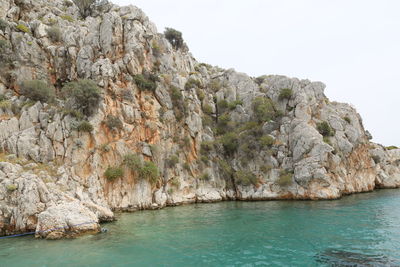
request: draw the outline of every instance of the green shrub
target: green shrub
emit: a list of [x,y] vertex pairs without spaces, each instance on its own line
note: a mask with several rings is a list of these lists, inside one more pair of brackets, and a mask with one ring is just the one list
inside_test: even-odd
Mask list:
[[121,95],[122,99],[130,102],[133,102],[134,98],[134,96],[131,90],[129,89],[124,89],[123,91],[122,89]]
[[399,148],[396,146],[389,146],[385,148],[388,150],[394,150]]
[[20,31],[25,33],[29,33],[30,31],[30,29],[26,26],[22,24],[19,24],[15,27]]
[[199,180],[205,181],[209,181],[211,178],[211,176],[207,173],[203,173],[203,174],[199,176]]
[[214,143],[211,141],[205,141],[201,143],[200,150],[200,154],[205,155],[206,155],[213,150]]
[[176,86],[171,86],[170,89],[171,100],[176,103],[177,102],[182,100],[183,98],[183,96],[179,88],[175,87]]
[[194,88],[201,88],[201,83],[200,81],[193,78],[191,78],[186,82],[185,86],[185,90],[188,90]]
[[264,172],[262,173],[267,173],[272,170],[273,166],[269,165],[263,165],[260,167],[260,171]]
[[48,28],[47,27],[46,31],[50,39],[54,42],[60,42],[62,39],[62,34],[60,28],[56,26],[52,26]]
[[334,136],[335,134],[335,133],[334,129],[331,128],[328,122],[324,121],[320,123],[317,123],[317,129],[319,133],[325,137]]
[[279,186],[284,187],[289,185],[293,183],[293,174],[291,172],[284,170],[286,171],[281,171],[280,174],[279,178],[277,182]]
[[167,162],[167,166],[170,168],[171,168],[175,166],[179,163],[179,157],[175,155],[172,155],[172,156],[168,158]]
[[347,116],[343,118],[347,123],[351,124],[351,119]]
[[265,135],[260,138],[260,144],[264,147],[270,147],[274,144],[274,140],[275,141],[273,137],[269,135]]
[[0,40],[0,67],[4,67],[8,64],[9,64],[14,60],[15,56],[12,50],[12,47],[9,41],[5,40]]
[[87,132],[89,133],[93,131],[94,129],[91,123],[87,121],[82,121],[82,123],[81,121],[77,127],[77,130],[80,132]]
[[158,168],[154,163],[150,161],[146,161],[144,164],[144,165],[140,170],[139,175],[143,178],[148,180],[151,184],[155,184],[158,180],[160,175],[159,172]]
[[63,112],[64,116],[70,115],[71,116],[79,120],[83,120],[84,116],[79,110],[64,109]]
[[157,86],[156,82],[146,78],[145,76],[141,74],[138,74],[133,76],[134,81],[138,88],[142,91],[149,91],[153,92],[156,90]]
[[233,126],[233,123],[231,122],[231,118],[229,114],[225,113],[227,114],[224,114],[218,118],[217,130],[217,134],[219,135],[224,134],[229,131],[232,130]]
[[255,77],[255,82],[259,85],[260,85],[265,81],[266,77],[265,75],[261,76],[260,76],[256,78]]
[[222,89],[223,86],[221,82],[218,80],[213,79],[208,85],[208,86],[213,92],[217,92],[221,89]]
[[205,104],[203,107],[203,112],[208,115],[211,115],[213,113],[213,109],[209,104]]
[[213,126],[213,123],[214,121],[211,116],[207,115],[206,115],[202,117],[202,123],[203,127],[209,126],[209,127]]
[[171,28],[166,28],[165,32],[164,30],[164,35],[166,39],[170,42],[174,49],[179,49],[183,46],[184,42],[183,40],[182,33],[181,32]]
[[153,39],[151,46],[153,54],[155,57],[159,57],[162,53],[162,51],[158,43],[154,40]]
[[170,182],[172,186],[177,187],[175,188],[180,188],[181,184],[178,177],[173,177],[175,178],[171,179],[171,182]]
[[179,88],[175,87],[176,86],[171,86],[170,89],[171,100],[172,100],[174,114],[177,120],[180,121],[183,119],[186,111],[187,107],[184,101],[183,100],[183,96]]
[[221,100],[217,102],[218,112],[220,114],[224,113],[228,108],[229,106],[229,102],[228,104],[227,100],[223,99],[224,100]]
[[293,93],[293,90],[288,88],[284,88],[280,90],[279,99],[282,100],[286,99],[288,100],[292,97]]
[[61,15],[60,17],[65,20],[71,22],[71,23],[74,22],[74,18],[72,16],[68,15]]
[[324,142],[329,145],[332,146],[332,143],[330,139],[330,136],[324,136],[323,139]]
[[8,26],[8,22],[2,19],[0,19],[0,30],[4,32]]
[[110,151],[111,151],[111,147],[107,144],[103,144],[100,146],[100,150],[105,153],[106,153]]
[[98,0],[72,0],[79,9],[81,16],[84,18],[90,15],[91,11],[92,11],[93,5],[101,1]]
[[271,99],[263,97],[258,97],[254,99],[253,104],[253,109],[256,120],[261,123],[262,122],[268,121],[274,119],[277,115],[274,105]]
[[11,108],[11,101],[7,100],[1,100],[0,103],[0,109],[5,110]]
[[99,105],[102,98],[100,92],[100,90],[96,84],[96,83],[91,80],[80,80],[72,82],[67,83],[62,90],[65,97],[71,98],[74,102],[74,104],[78,110],[82,111],[83,114],[90,116],[96,111]]
[[230,155],[234,154],[236,151],[239,145],[239,142],[238,137],[236,133],[230,132],[232,133],[228,133],[222,136],[220,141],[221,141],[222,144],[226,153]]
[[233,110],[237,107],[236,106],[244,104],[243,103],[243,101],[239,100],[238,100],[228,103],[228,109]]
[[224,160],[218,160],[218,164],[222,173],[225,178],[230,178],[233,174],[234,171],[233,170],[231,166]]
[[16,190],[17,190],[18,186],[14,184],[10,184],[6,185],[6,187],[7,191],[12,192]]
[[119,167],[108,167],[104,174],[105,178],[110,181],[112,181],[118,178],[124,177],[123,176],[123,170],[122,168],[118,166]]
[[183,167],[186,171],[190,171],[191,169],[190,164],[187,162],[185,162],[183,166]]
[[119,130],[123,128],[123,124],[121,120],[117,117],[112,115],[109,115],[106,117],[105,124],[110,130],[117,129]]
[[40,101],[44,103],[52,102],[54,99],[54,95],[55,97],[54,91],[46,82],[39,80],[32,80],[28,81],[24,81],[21,86],[20,91],[21,94],[25,96],[34,101]]
[[252,185],[256,185],[257,183],[257,177],[252,173],[240,170],[239,171],[235,173],[234,178],[236,183],[240,185],[247,186]]
[[68,0],[64,0],[63,3],[63,5],[67,7],[70,7],[74,4],[72,2]]
[[209,161],[209,157],[205,155],[201,155],[200,159],[201,161],[202,162],[207,165],[208,165]]
[[205,94],[203,90],[199,88],[196,89],[196,93],[198,97],[198,99],[202,102],[204,100],[205,96]]
[[139,172],[143,165],[143,164],[142,160],[140,156],[136,154],[128,154],[124,156],[123,160],[123,164],[127,167],[132,171],[134,171]]

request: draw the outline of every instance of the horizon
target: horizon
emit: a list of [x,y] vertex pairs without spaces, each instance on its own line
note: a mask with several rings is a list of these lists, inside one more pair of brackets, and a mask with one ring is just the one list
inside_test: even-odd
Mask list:
[[223,0],[219,1],[205,0],[200,2],[177,0],[164,1],[160,0],[114,0],[113,3],[120,5],[135,5],[144,11],[151,21],[155,23],[159,32],[163,32],[165,27],[171,27],[181,31],[191,53],[198,61],[222,67],[227,69],[231,68],[254,77],[272,74],[324,82],[326,86],[325,93],[331,101],[345,102],[354,105],[363,120],[365,129],[372,133],[373,141],[387,146],[400,144],[397,137],[400,133],[400,128],[394,128],[387,122],[396,121],[396,102],[398,94],[393,84],[400,84],[400,78],[396,71],[397,64],[400,60],[400,54],[397,49],[400,45],[400,36],[394,34],[400,25],[400,19],[396,13],[400,6],[396,1],[389,0],[377,2],[372,0],[366,1],[357,0],[350,3],[342,0],[333,3],[328,0],[305,0],[300,2],[295,0],[275,1],[250,0],[245,2]]

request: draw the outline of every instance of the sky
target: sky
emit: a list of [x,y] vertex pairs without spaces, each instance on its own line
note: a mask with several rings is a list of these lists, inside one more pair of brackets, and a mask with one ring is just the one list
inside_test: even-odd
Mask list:
[[231,68],[255,77],[266,74],[276,74],[324,82],[327,86],[325,93],[332,101],[346,102],[354,105],[362,116],[365,128],[371,132],[375,142],[385,145],[400,145],[400,126],[398,122],[400,103],[400,1],[394,0],[205,0],[112,0],[115,4],[124,5],[132,4],[142,9],[157,26],[159,32],[163,32],[165,27],[172,27],[182,32],[191,52],[198,61],[226,68]]

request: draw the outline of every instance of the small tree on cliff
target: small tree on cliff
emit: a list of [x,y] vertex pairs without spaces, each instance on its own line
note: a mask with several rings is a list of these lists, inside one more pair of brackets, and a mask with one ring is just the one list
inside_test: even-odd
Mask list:
[[79,9],[82,16],[82,17],[86,18],[85,17],[89,16],[92,10],[95,6],[102,5],[108,3],[108,1],[106,0],[72,0]]
[[165,37],[171,44],[175,49],[179,49],[179,48],[183,47],[184,42],[182,37],[182,33],[181,32],[171,28],[166,28],[165,32],[164,33]]
[[70,82],[65,85],[62,90],[64,96],[72,102],[72,106],[80,111],[87,116],[93,115],[97,109],[102,98],[100,90],[96,83],[91,80],[77,80],[79,81]]

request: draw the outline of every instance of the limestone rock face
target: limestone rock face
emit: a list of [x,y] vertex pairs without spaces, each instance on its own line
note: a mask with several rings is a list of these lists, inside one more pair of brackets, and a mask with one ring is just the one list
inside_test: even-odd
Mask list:
[[58,239],[62,237],[69,236],[73,237],[75,235],[87,232],[99,232],[100,228],[98,221],[98,217],[91,211],[78,202],[69,202],[58,205],[52,206],[47,209],[38,215],[38,221],[36,229],[36,236],[39,237],[49,239]]
[[[0,28],[0,40],[6,45],[0,57],[10,59],[10,64],[4,63],[0,68],[0,235],[36,231],[36,237],[52,239],[77,236],[82,233],[98,231],[101,222],[114,220],[114,210],[129,211],[144,209],[156,209],[186,203],[232,200],[305,199],[334,199],[350,193],[370,191],[376,188],[400,188],[400,149],[389,150],[371,142],[372,135],[364,129],[361,117],[351,105],[329,101],[324,94],[324,83],[276,75],[271,75],[254,78],[231,69],[226,70],[196,61],[185,46],[175,49],[139,8],[133,6],[121,7],[110,4],[94,7],[89,17],[82,18],[77,7],[62,0],[0,1],[0,18],[5,26]],[[79,118],[70,107],[70,102],[60,96],[64,84],[79,79],[91,79],[101,88],[101,100],[98,108],[91,117]],[[21,94],[21,82],[32,79],[45,80],[54,87],[58,97],[52,104],[32,101]],[[90,133],[77,131],[77,127],[83,119],[89,121],[94,128]],[[144,90],[138,81],[138,74],[154,84],[154,90]],[[111,167],[121,172],[114,180],[105,174]],[[49,29],[60,29],[59,39],[52,38]]]

